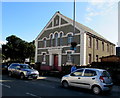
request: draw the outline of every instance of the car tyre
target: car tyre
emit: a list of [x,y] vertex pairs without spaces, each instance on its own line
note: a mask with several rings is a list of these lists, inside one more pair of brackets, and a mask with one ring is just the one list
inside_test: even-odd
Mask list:
[[25,79],[25,77],[23,73],[20,74],[20,78],[21,80]]
[[92,89],[93,93],[97,95],[101,93],[101,88],[98,86],[94,86]]
[[64,88],[68,88],[69,86],[68,82],[67,81],[63,81],[62,84],[62,85]]
[[9,77],[12,77],[12,72],[9,71],[8,74]]
[[32,79],[37,79],[39,77],[35,77]]

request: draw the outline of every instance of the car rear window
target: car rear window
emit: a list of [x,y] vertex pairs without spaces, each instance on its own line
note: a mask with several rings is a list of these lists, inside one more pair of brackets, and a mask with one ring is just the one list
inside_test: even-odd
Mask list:
[[103,77],[110,77],[110,75],[107,71],[103,71],[102,74]]

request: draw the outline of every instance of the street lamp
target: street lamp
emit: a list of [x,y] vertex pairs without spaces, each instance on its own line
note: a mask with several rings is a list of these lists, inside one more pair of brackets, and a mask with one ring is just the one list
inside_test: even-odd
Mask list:
[[[75,0],[74,0],[73,11],[73,39],[71,43],[71,47],[70,50],[74,50],[75,52],[76,48],[77,42],[75,42],[75,37],[74,39],[75,31]],[[73,64],[74,62],[74,56],[73,58]]]

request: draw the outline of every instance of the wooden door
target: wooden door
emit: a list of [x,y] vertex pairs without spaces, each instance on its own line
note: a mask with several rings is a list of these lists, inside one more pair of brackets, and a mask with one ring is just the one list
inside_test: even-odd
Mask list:
[[57,69],[58,65],[58,55],[54,55],[54,68]]

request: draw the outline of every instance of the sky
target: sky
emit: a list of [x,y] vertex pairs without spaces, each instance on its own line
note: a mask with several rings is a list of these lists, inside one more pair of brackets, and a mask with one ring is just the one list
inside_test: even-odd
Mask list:
[[[0,23],[0,25],[2,28],[1,30],[2,34],[0,34],[0,43],[5,43],[6,41],[6,37],[13,35],[15,35],[20,38],[26,41],[30,42],[36,39],[36,38],[52,17],[57,11],[60,11],[60,13],[72,19],[73,19],[73,2],[71,2],[75,0],[71,0],[67,2],[63,2],[66,0],[60,0],[57,2],[55,2],[55,0],[48,2],[45,0],[41,2],[36,2],[35,0],[31,2],[25,2],[26,0],[23,2],[15,2],[15,0],[12,0],[12,2],[7,2],[10,0],[3,0],[0,4],[0,12],[3,14],[0,17],[2,19],[2,23]],[[109,0],[88,0],[84,2],[79,0],[77,1],[76,2],[76,21],[92,29],[107,39],[113,43],[117,45],[118,39],[118,0]]]

